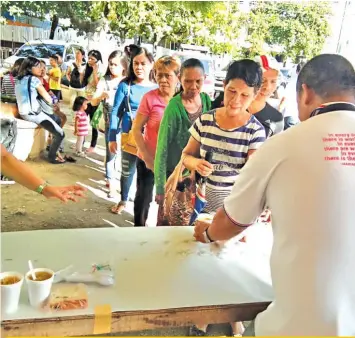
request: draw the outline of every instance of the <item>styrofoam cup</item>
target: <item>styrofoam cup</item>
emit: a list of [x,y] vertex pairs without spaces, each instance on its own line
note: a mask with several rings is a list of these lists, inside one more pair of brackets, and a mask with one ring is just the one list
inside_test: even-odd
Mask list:
[[44,268],[37,268],[33,269],[34,273],[41,272],[47,272],[52,274],[51,278],[43,281],[31,280],[29,278],[31,275],[31,271],[27,272],[26,276],[26,280],[28,288],[28,293],[30,305],[34,307],[38,307],[42,306],[45,301],[46,301],[50,294],[54,276],[54,271]]
[[21,273],[11,271],[9,272],[4,272],[0,274],[0,279],[10,276],[16,276],[21,280],[16,283],[7,285],[1,285],[1,308],[2,312],[7,313],[12,313],[16,312],[18,308],[21,289],[23,283],[24,277]]

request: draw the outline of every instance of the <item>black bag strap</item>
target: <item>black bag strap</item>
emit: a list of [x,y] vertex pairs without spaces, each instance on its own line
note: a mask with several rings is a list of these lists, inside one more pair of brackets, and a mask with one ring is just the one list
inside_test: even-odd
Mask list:
[[30,75],[28,79],[28,83],[27,86],[29,98],[31,110],[32,110],[32,106],[31,93],[31,86],[32,76]]

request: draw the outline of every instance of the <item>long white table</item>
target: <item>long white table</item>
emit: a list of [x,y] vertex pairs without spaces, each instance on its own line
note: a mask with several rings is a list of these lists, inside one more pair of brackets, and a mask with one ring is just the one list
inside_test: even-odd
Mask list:
[[14,270],[24,273],[28,271],[27,262],[30,258],[36,267],[45,267],[56,271],[73,264],[77,271],[88,271],[94,263],[109,263],[114,269],[116,282],[114,286],[105,287],[94,284],[88,285],[89,295],[89,305],[87,309],[71,311],[42,311],[31,308],[28,302],[26,284],[22,288],[19,310],[15,314],[2,316],[1,330],[3,336],[21,336],[88,335],[94,333],[94,310],[96,306],[108,304],[112,307],[111,329],[103,333],[128,331],[188,325],[198,322],[220,323],[238,320],[252,320],[258,312],[265,309],[273,298],[269,266],[271,232],[262,225],[258,231],[255,225],[255,231],[266,245],[264,249],[254,241],[247,243],[230,243],[222,247],[215,244],[203,244],[195,242],[192,236],[193,227],[123,228],[111,228],[14,232],[1,234],[1,251],[2,271]]

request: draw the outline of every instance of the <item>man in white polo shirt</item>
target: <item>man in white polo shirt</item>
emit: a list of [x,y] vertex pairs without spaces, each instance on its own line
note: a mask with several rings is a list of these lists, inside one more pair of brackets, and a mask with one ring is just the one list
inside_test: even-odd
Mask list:
[[210,226],[200,223],[195,226],[195,238],[202,242],[231,239],[253,223],[266,206],[271,210],[274,240],[270,262],[275,299],[267,309],[255,318],[255,336],[304,335],[355,336],[355,104],[355,72],[353,66],[344,58],[339,55],[323,54],[314,58],[303,67],[299,75],[297,85],[297,101],[301,123],[270,139],[251,157],[236,180],[232,193],[225,201],[224,208],[219,210]]

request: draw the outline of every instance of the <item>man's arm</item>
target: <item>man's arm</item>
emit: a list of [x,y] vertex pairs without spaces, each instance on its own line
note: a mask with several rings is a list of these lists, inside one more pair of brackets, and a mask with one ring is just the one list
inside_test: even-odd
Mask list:
[[252,225],[261,214],[265,208],[267,200],[266,196],[268,184],[278,166],[281,165],[285,158],[285,154],[282,150],[282,141],[279,139],[271,139],[251,156],[241,171],[237,178],[230,195],[224,200],[224,207],[218,210],[211,225],[204,223],[197,223],[195,227],[195,233],[194,235],[197,240],[205,243],[209,241],[209,237],[211,241],[227,240],[243,232],[248,226]]

